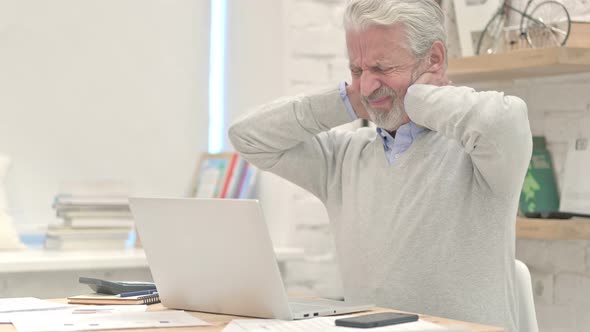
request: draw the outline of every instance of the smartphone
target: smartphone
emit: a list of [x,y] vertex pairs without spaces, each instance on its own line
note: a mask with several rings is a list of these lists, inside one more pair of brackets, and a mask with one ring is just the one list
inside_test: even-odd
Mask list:
[[384,326],[404,323],[416,321],[418,320],[419,316],[415,314],[408,314],[389,312],[385,312],[381,313],[371,314],[338,319],[335,321],[335,325],[338,326],[360,328],[368,328]]

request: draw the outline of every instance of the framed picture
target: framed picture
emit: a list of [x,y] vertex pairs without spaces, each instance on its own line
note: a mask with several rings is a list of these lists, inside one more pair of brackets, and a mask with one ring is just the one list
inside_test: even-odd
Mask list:
[[231,153],[223,153],[215,154],[203,153],[200,158],[192,183],[189,197],[206,198],[216,198],[220,196],[224,180],[230,167],[232,159],[235,154]]

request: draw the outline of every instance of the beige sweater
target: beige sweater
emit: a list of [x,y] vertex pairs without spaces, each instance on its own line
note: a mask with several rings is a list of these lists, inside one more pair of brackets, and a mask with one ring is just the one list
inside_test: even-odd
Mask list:
[[330,219],[341,270],[346,300],[369,302],[380,306],[503,327],[514,332],[518,325],[517,298],[515,294],[515,219],[520,191],[531,155],[532,142],[525,103],[520,99],[495,92],[478,92],[466,87],[415,85],[409,89],[405,99],[406,111],[413,122],[426,128],[392,166],[388,164],[381,142],[373,129],[365,128],[354,131],[329,130],[351,120],[336,89],[319,94],[280,100],[263,106],[236,122],[228,132],[235,148],[248,160],[260,168],[277,174],[310,191],[325,203]]

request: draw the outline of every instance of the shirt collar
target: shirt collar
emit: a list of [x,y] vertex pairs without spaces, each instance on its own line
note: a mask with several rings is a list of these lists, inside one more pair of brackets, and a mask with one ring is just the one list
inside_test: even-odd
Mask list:
[[425,128],[417,125],[411,121],[401,126],[400,126],[396,132],[395,139],[385,130],[381,128],[377,128],[377,133],[382,140],[385,151],[391,151],[395,153],[401,153],[407,150],[414,140]]

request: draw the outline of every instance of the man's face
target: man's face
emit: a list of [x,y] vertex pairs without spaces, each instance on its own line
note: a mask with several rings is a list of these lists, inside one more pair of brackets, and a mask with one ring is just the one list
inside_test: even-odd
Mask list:
[[405,48],[406,44],[403,25],[395,25],[391,27],[372,27],[360,32],[347,31],[346,37],[352,80],[351,88],[360,92],[361,100],[371,119],[377,126],[389,131],[397,130],[401,125],[410,121],[405,111],[403,103],[407,89],[416,77],[418,63],[411,51]]

